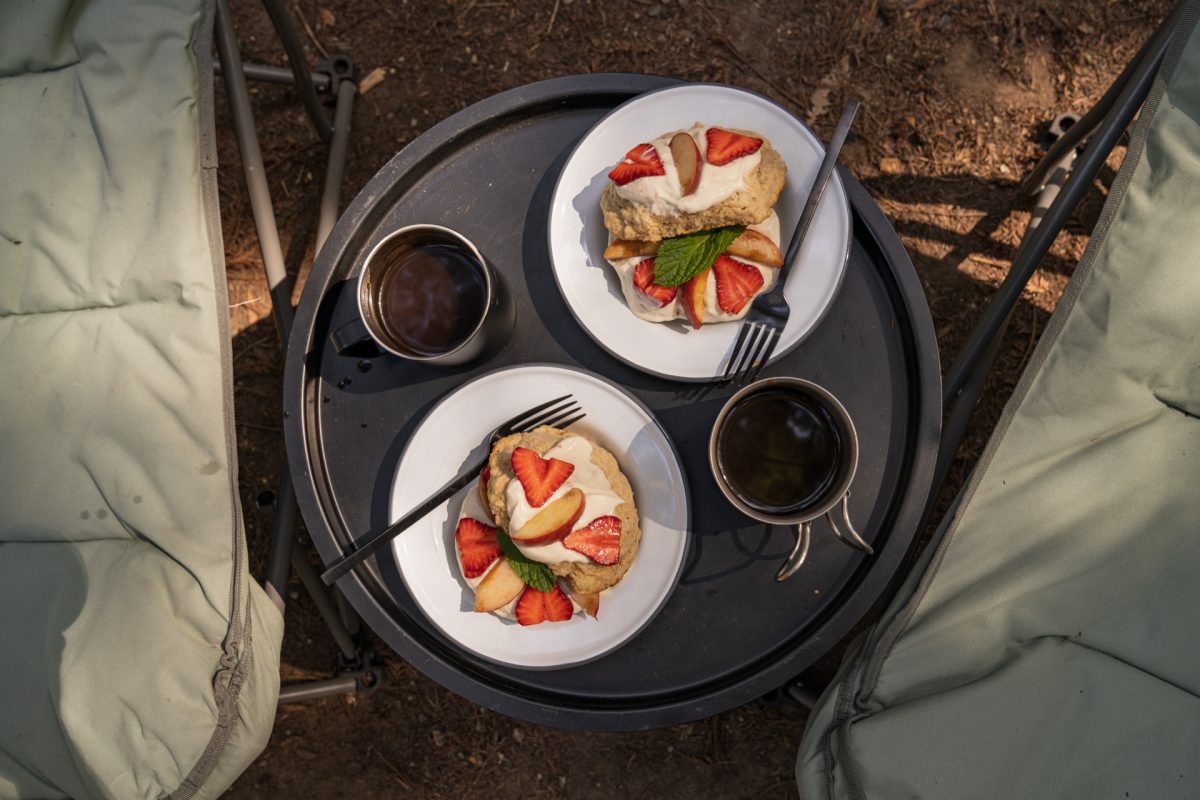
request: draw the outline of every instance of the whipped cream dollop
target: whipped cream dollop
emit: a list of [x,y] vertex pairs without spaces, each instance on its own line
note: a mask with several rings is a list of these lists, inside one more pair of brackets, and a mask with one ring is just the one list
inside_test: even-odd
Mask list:
[[691,213],[702,211],[724,200],[747,187],[746,178],[761,162],[761,151],[735,159],[726,165],[718,166],[707,162],[707,126],[698,122],[685,132],[693,138],[701,155],[702,163],[699,183],[693,193],[686,196],[682,195],[678,173],[669,143],[679,131],[671,131],[651,141],[665,170],[665,175],[642,177],[616,188],[617,195],[629,201],[649,206],[653,213],[661,215],[680,212]]
[[[623,500],[615,491],[603,472],[591,459],[593,448],[589,441],[579,436],[568,435],[542,454],[543,459],[556,458],[574,465],[571,475],[550,497],[543,505],[535,508],[529,504],[522,485],[518,479],[511,480],[506,487],[505,497],[509,518],[510,531],[520,530],[533,516],[573,488],[581,489],[585,498],[585,504],[581,515],[572,527],[572,531],[585,527],[599,517],[613,514]],[[567,548],[559,541],[535,546],[513,541],[529,559],[548,564],[567,562],[589,562],[587,556]]]
[[[636,265],[645,260],[646,256],[635,256],[627,259],[609,260],[620,280],[622,291],[631,310],[639,318],[652,322],[668,322],[675,319],[687,319],[679,291],[672,301],[660,307],[657,301],[639,290],[633,281]],[[717,281],[711,273],[705,288],[705,299],[701,317],[703,323],[732,321],[744,317],[749,310],[754,298],[749,299],[738,313],[727,312],[719,306],[717,299]],[[780,220],[774,211],[763,222],[746,227],[767,236],[778,248],[780,242]],[[779,270],[739,256],[736,260],[753,265],[763,277],[763,285],[754,297],[771,290],[777,277]]]

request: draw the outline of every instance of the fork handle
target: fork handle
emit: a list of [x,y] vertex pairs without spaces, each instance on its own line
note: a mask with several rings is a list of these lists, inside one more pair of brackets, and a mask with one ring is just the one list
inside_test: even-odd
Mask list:
[[476,464],[468,468],[442,487],[419,506],[386,528],[371,535],[359,544],[350,552],[336,559],[321,576],[326,585],[331,585],[385,544],[446,501],[461,489],[476,479],[487,462],[486,456]]
[[783,285],[791,268],[797,257],[816,212],[821,198],[834,168],[838,157],[860,105],[857,100],[852,99],[847,104],[824,156],[792,237],[781,268],[777,277],[777,285]]

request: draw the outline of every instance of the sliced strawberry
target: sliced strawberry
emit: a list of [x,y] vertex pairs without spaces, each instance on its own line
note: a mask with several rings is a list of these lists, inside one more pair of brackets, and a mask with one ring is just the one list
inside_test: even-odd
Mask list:
[[512,452],[511,465],[524,490],[528,502],[534,507],[541,507],[574,471],[574,465],[554,458],[544,459],[535,452],[526,448],[518,447]]
[[524,626],[536,625],[545,621],[556,622],[569,620],[575,612],[571,602],[557,585],[549,592],[542,592],[528,586],[519,598],[515,610],[515,615],[518,623]]
[[611,515],[599,517],[584,527],[571,532],[561,541],[564,546],[586,556],[594,562],[604,565],[612,565],[618,563],[620,556],[621,522],[618,517]]
[[480,473],[479,484],[479,494],[484,508],[488,510],[490,520],[491,514],[488,499],[488,483],[491,474],[489,466],[484,466]]
[[665,169],[655,148],[650,143],[644,143],[636,146],[629,151],[621,162],[607,176],[618,185],[624,185],[643,177],[665,175]]
[[721,309],[729,313],[738,313],[753,296],[762,288],[764,280],[760,271],[754,266],[725,255],[717,256],[713,266],[713,274],[716,280],[716,291],[718,304]]
[[673,301],[677,293],[677,288],[658,285],[653,282],[655,258],[648,258],[638,263],[635,269],[633,279],[635,287],[662,307]]
[[472,518],[465,517],[460,520],[455,533],[455,539],[460,555],[464,576],[470,579],[480,577],[487,569],[502,553],[495,528]]
[[762,145],[764,140],[719,128],[711,127],[706,130],[707,146],[706,158],[709,163],[719,166],[725,165],[736,159],[755,153]]

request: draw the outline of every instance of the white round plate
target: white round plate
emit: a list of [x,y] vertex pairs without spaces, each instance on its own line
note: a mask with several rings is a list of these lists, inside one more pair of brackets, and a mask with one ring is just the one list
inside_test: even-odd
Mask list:
[[[781,250],[785,251],[825,151],[817,137],[789,112],[764,97],[745,90],[713,84],[689,84],[639,95],[606,115],[579,142],[561,172],[551,202],[548,231],[549,251],[555,279],[570,309],[585,330],[611,354],[634,367],[655,375],[686,381],[709,381],[723,372],[742,322],[710,323],[695,331],[681,319],[668,324],[647,322],[633,315],[622,296],[619,280],[602,255],[608,241],[599,204],[608,173],[630,148],[671,130],[688,128],[695,122],[761,132],[780,153],[788,169],[785,187],[775,208],[781,222]],[[849,205],[839,176],[834,172],[797,261],[789,275],[785,294],[792,312],[775,352],[774,361],[792,350],[816,327],[836,296],[846,268],[851,224]]]
[[590,660],[616,649],[636,634],[657,614],[676,585],[685,557],[690,523],[686,481],[674,446],[647,408],[623,390],[591,373],[558,365],[541,364],[508,368],[488,373],[460,387],[437,404],[422,421],[407,444],[392,483],[389,518],[395,521],[489,451],[483,441],[497,425],[529,408],[570,392],[588,416],[571,428],[612,451],[632,486],[643,536],[637,557],[622,581],[602,596],[597,619],[577,614],[569,621],[524,627],[491,614],[473,612],[474,595],[460,575],[455,556],[454,534],[465,493],[478,490],[475,482],[392,541],[404,585],[430,621],[447,637],[483,658],[505,665],[532,668],[555,668]]

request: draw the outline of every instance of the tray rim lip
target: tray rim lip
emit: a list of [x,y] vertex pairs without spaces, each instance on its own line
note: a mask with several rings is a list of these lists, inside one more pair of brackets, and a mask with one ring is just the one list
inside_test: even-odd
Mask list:
[[[491,680],[485,683],[468,664],[448,662],[437,648],[397,623],[392,614],[395,600],[377,590],[378,568],[369,561],[370,582],[354,571],[338,584],[369,626],[404,660],[441,685],[482,706],[527,721],[563,728],[596,731],[644,730],[709,717],[742,704],[778,686],[828,651],[831,636],[839,640],[905,577],[900,566],[914,550],[926,513],[941,426],[941,364],[932,318],[916,270],[886,216],[860,183],[850,175],[846,188],[853,215],[862,220],[864,232],[885,257],[883,265],[899,290],[900,309],[906,314],[915,348],[909,364],[913,450],[907,483],[897,504],[897,518],[909,517],[913,529],[901,546],[890,536],[877,555],[877,563],[864,576],[857,595],[830,613],[806,642],[782,650],[769,665],[752,674],[645,701],[638,697],[635,705],[598,704],[592,699],[565,704],[559,694],[535,692]],[[332,270],[325,262],[339,263],[347,246],[347,232],[352,232],[366,208],[370,191],[391,184],[391,167],[410,169],[451,139],[496,118],[516,115],[526,108],[566,102],[575,97],[632,97],[649,90],[684,82],[674,78],[628,73],[600,73],[564,76],[527,84],[492,96],[462,110],[424,132],[371,177],[340,217],[311,271],[328,288]],[[283,406],[288,475],[297,485],[297,502],[311,533],[314,546],[325,562],[339,536],[330,527],[311,473],[306,422],[307,359],[314,319],[325,291],[314,297],[307,285],[300,299],[286,357]],[[870,602],[862,603],[862,594],[869,591]]]
[[[749,89],[719,82],[685,81],[636,94],[614,107],[591,127],[571,149],[551,193],[550,205],[552,209],[561,187],[565,166],[573,160],[584,142],[594,129],[623,107],[648,95],[694,86],[713,87],[735,91],[752,96],[776,106],[810,134],[824,152],[828,146],[808,125],[789,109],[767,96]],[[829,300],[806,333],[786,347],[777,350],[763,368],[773,365],[797,349],[819,328],[840,294],[848,268],[853,236],[853,212],[840,168],[834,170],[832,177],[840,191],[841,205],[847,219],[847,229],[837,281]],[[694,384],[720,383],[720,376],[715,374],[709,377],[688,377],[662,373],[630,360],[613,350],[584,324],[572,304],[568,301],[557,270],[552,268],[551,273],[556,286],[575,322],[600,347],[611,356],[634,369],[661,379]],[[546,236],[550,257],[553,262],[552,231],[552,213],[547,217]]]
[[[669,452],[682,479],[684,514],[682,535],[686,539],[683,552],[669,581],[670,587],[652,613],[620,641],[599,652],[578,660],[552,665],[527,665],[505,662],[482,653],[457,641],[426,615],[427,622],[458,648],[468,651],[475,657],[504,668],[541,672],[581,666],[604,657],[628,645],[658,617],[677,590],[692,547],[691,541],[692,512],[691,493],[686,470],[673,440],[653,410],[619,383],[593,371],[580,366],[543,361],[536,361],[500,366],[477,375],[447,392],[428,408],[401,450],[391,484],[393,495],[398,471],[412,443],[412,439],[432,414],[453,397],[471,385],[501,373],[540,367],[564,370],[579,373],[612,388],[642,411],[656,428],[668,446]],[[412,594],[403,571],[397,570],[406,589]]]

